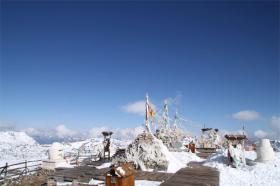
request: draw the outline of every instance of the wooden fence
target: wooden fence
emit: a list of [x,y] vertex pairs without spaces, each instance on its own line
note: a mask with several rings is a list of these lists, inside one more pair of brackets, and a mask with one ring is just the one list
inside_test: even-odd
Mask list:
[[27,175],[33,174],[41,170],[41,160],[33,160],[31,161],[25,161],[13,164],[10,164],[6,163],[6,165],[1,167],[0,168],[0,183],[2,183],[8,180],[11,180],[20,178]]

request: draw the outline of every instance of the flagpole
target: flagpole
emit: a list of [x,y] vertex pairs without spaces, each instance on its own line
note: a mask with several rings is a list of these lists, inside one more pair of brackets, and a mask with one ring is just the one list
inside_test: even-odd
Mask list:
[[151,133],[150,127],[149,124],[149,115],[148,117],[149,113],[149,102],[148,98],[149,100],[148,93],[146,93],[146,102],[145,107],[146,105],[145,114],[146,114],[145,123],[146,131],[150,133]]

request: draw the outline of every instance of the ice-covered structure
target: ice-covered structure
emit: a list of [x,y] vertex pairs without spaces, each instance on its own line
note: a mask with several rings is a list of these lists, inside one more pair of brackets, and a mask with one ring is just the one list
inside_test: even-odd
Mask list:
[[182,146],[182,142],[185,136],[183,130],[177,127],[179,119],[177,111],[175,113],[174,119],[172,122],[170,118],[169,117],[167,100],[166,102],[165,100],[163,108],[163,112],[162,117],[160,117],[158,121],[159,127],[156,131],[155,135],[158,139],[162,140],[165,145],[171,150],[175,150],[181,148]]
[[237,135],[229,134],[224,136],[227,140],[228,146],[228,165],[233,165],[234,167],[238,167],[241,165],[246,165],[245,152],[245,148],[244,146],[245,140],[248,138],[244,135]]
[[216,147],[220,146],[221,142],[221,138],[218,132],[219,131],[218,129],[206,128],[205,127],[201,129],[202,133],[201,138],[199,140],[199,147],[202,148],[218,148]]

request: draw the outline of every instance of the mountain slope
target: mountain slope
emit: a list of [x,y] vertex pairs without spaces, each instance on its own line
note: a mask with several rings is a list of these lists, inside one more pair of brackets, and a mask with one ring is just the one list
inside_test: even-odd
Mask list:
[[29,136],[24,132],[6,131],[8,132],[0,132],[0,166],[6,163],[6,162],[10,163],[22,161],[26,160],[37,159],[45,158],[46,154],[47,148],[40,145],[32,138]]

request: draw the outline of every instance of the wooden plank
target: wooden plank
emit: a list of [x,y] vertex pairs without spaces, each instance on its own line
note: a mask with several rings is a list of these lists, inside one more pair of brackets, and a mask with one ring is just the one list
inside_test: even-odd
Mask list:
[[[86,182],[91,180],[92,178],[100,180],[105,180],[105,176],[104,176],[107,171],[109,171],[109,168],[101,169],[97,169],[92,167],[84,166],[80,166],[82,167],[68,168],[64,168],[56,169],[56,171],[49,177],[59,177],[65,180],[66,180],[70,181],[75,179],[78,180],[82,180]],[[138,180],[162,181],[169,179],[174,174],[170,173],[155,172],[137,171],[136,171],[135,172],[135,179]]]
[[202,166],[201,164],[197,163],[198,164],[193,163],[192,165],[194,166],[193,168],[189,167],[181,169],[163,183],[162,182],[161,186],[169,186],[173,185],[180,186],[194,186],[198,185],[217,186],[219,185],[219,171],[216,169],[209,167]]

